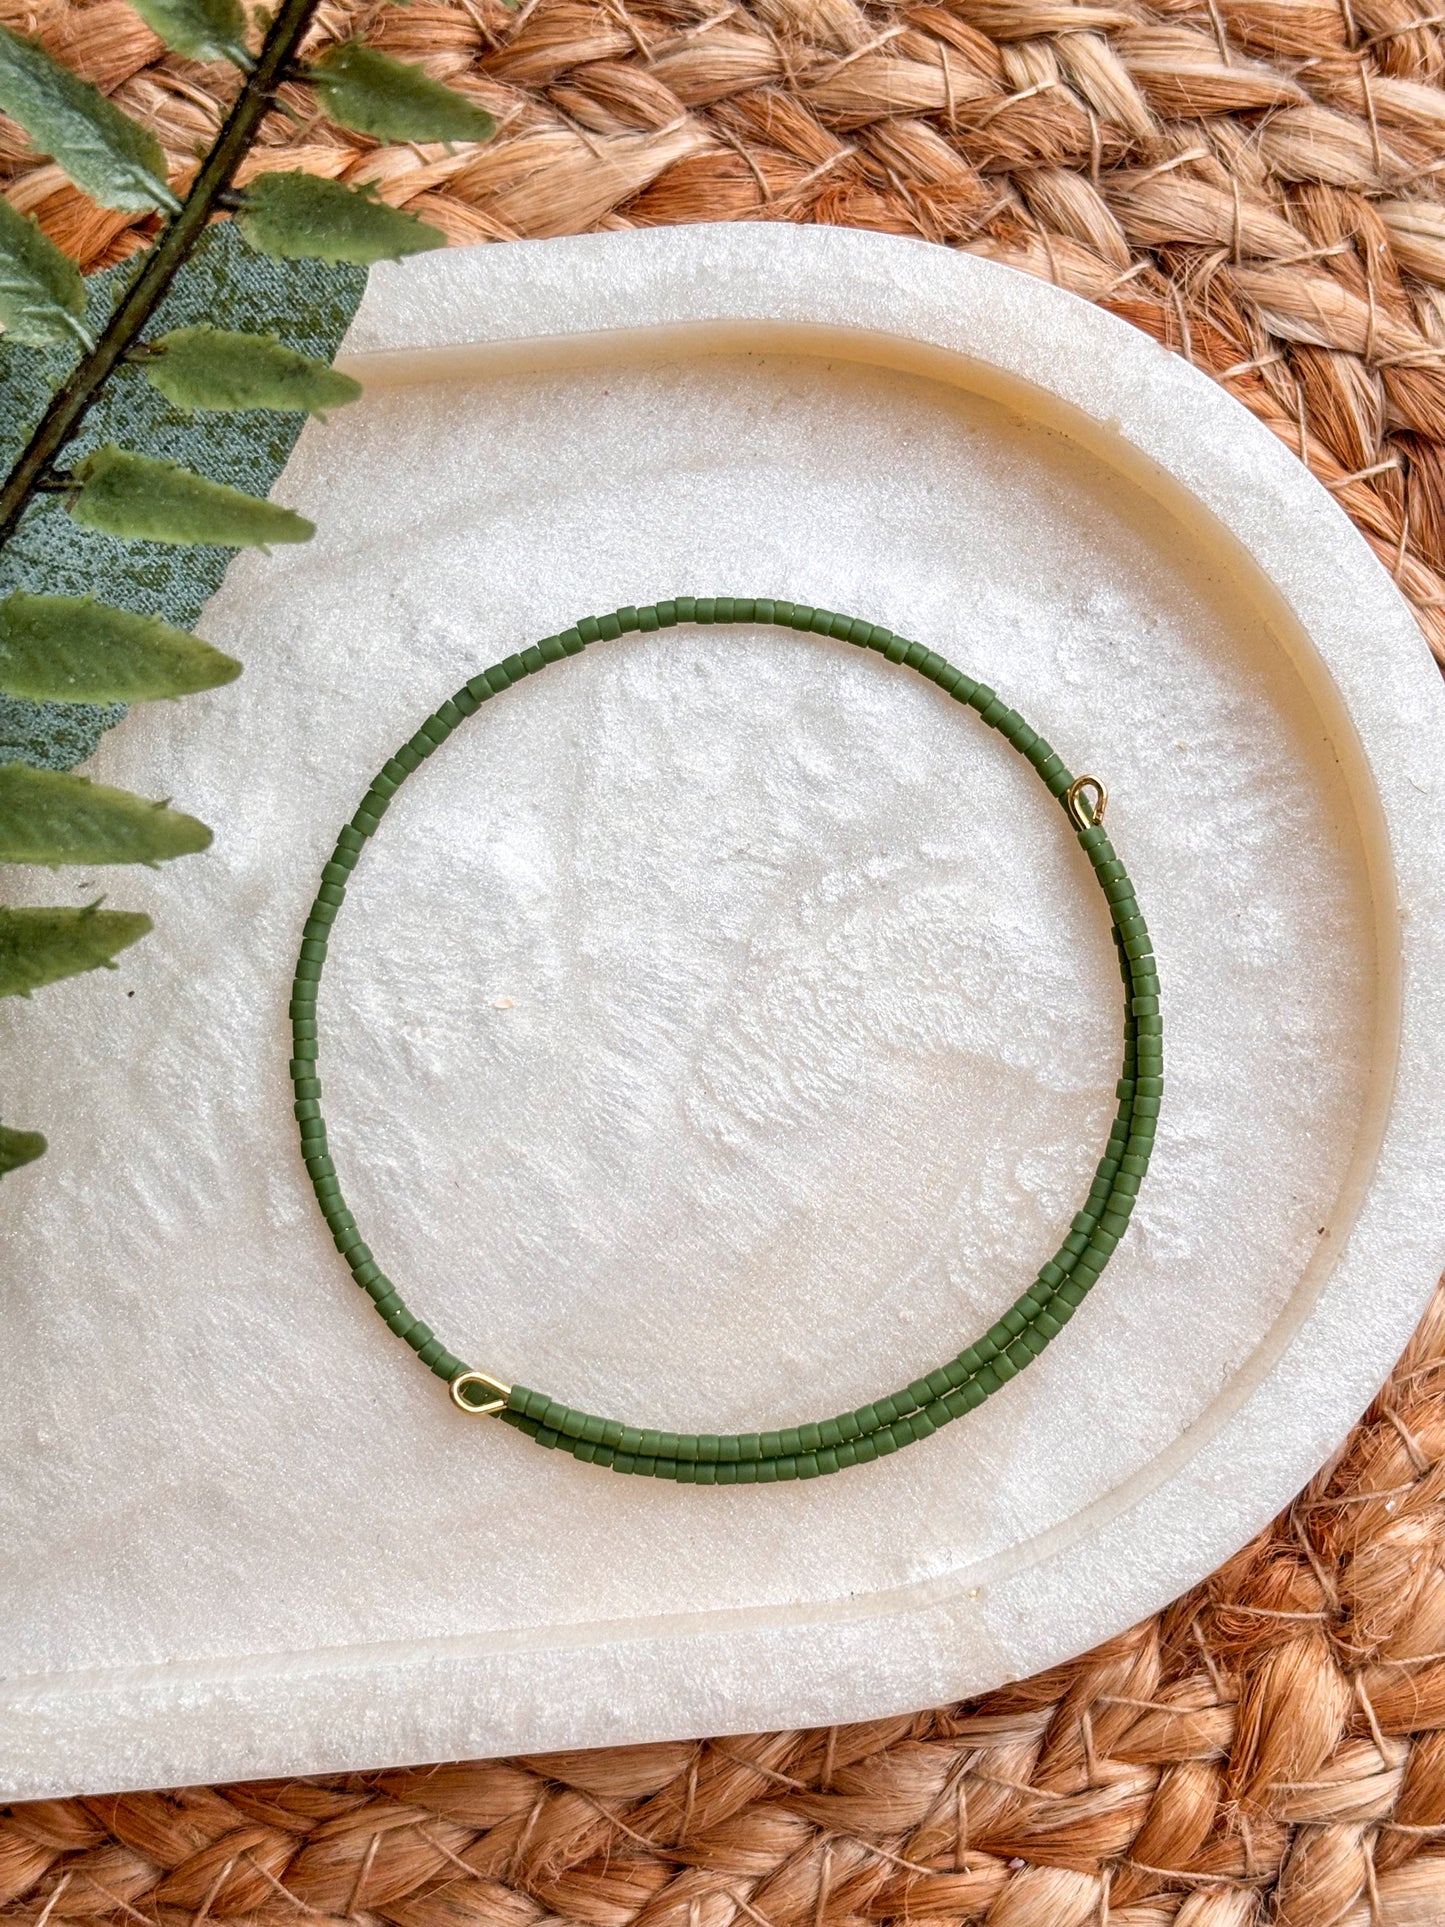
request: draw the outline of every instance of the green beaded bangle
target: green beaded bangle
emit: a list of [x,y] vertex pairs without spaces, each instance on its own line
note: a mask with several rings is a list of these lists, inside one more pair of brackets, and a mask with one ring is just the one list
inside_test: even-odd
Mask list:
[[[1151,1155],[1163,1086],[1162,1024],[1152,946],[1127,873],[1101,825],[1108,793],[1095,777],[1071,775],[1056,752],[986,685],[976,682],[923,646],[868,621],[784,601],[724,598],[683,598],[587,618],[476,675],[436,711],[384,766],[338,838],[305,925],[292,990],[294,1108],[305,1166],[337,1248],[384,1321],[450,1389],[453,1404],[470,1415],[493,1415],[547,1447],[561,1447],[588,1464],[702,1485],[765,1483],[812,1477],[886,1456],[980,1405],[1033,1360],[1073,1316],[1124,1234]],[[1124,1045],[1116,1115],[1089,1193],[1060,1248],[991,1330],[936,1370],[864,1408],[776,1432],[712,1435],[641,1429],[572,1409],[546,1395],[468,1367],[411,1313],[359,1234],[330,1158],[321,1106],[316,1005],[331,927],[344,901],[350,874],[400,784],[482,703],[545,665],[579,653],[592,642],[689,623],[769,624],[848,641],[916,670],[977,713],[1027,760],[1065,810],[1106,897],[1124,990]]]

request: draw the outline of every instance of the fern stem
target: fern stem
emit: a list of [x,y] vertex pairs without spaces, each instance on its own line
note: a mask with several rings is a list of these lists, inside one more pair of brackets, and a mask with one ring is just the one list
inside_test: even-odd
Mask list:
[[203,162],[179,213],[166,225],[146,255],[142,268],[94,345],[54,395],[0,490],[0,545],[12,535],[30,501],[43,486],[53,461],[78,430],[112,373],[130,351],[220,204],[272,105],[271,95],[290,67],[320,0],[284,0],[217,138]]

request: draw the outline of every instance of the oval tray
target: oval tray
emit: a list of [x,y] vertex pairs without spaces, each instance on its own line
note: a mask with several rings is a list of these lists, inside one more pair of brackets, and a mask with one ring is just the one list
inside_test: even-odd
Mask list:
[[[1344,515],[1285,449],[1217,387],[1122,323],[1044,284],[944,248],[850,231],[739,224],[461,249],[376,273],[346,347],[366,398],[303,436],[277,494],[321,523],[309,548],[237,561],[203,628],[247,663],[237,686],[112,731],[95,773],[179,801],[218,827],[209,856],[113,890],[160,926],[112,978],[61,985],[6,1021],[7,1111],[51,1130],[51,1155],[7,1182],[3,1792],[29,1796],[843,1721],[943,1702],[1050,1664],[1135,1621],[1204,1575],[1283,1505],[1344,1435],[1403,1345],[1445,1258],[1445,931],[1441,684],[1405,605]],[[1111,792],[1110,825],[1156,936],[1169,1074],[1157,1156],[1128,1237],[1084,1310],[1041,1361],[975,1414],[894,1459],[802,1486],[706,1491],[608,1475],[456,1412],[352,1289],[311,1204],[290,1125],[285,1000],[299,927],[331,838],[393,746],[467,675],[582,615],[679,594],[791,597],[886,622],[986,680]],[[739,1429],[814,1419],[930,1369],[992,1322],[1067,1227],[1108,1127],[1118,984],[1099,904],[1052,803],[1002,743],[929,685],[838,643],[728,628],[606,644],[480,711],[408,785],[359,869],[321,1000],[329,1119],[352,1208],[411,1305],[476,1365],[645,1424]]]

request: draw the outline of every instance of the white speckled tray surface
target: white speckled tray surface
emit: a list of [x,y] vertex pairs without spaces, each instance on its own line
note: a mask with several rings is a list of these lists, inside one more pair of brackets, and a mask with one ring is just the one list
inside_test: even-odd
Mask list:
[[[1344,515],[1283,448],[1215,386],[1120,322],[1048,286],[940,247],[862,233],[742,224],[461,249],[376,273],[346,347],[365,399],[303,435],[276,495],[319,520],[312,545],[237,560],[202,629],[247,664],[235,687],[130,718],[105,740],[93,773],[194,809],[219,831],[207,856],[108,887],[159,925],[119,970],[2,1011],[7,1114],[47,1129],[54,1148],[0,1196],[7,1393],[0,1405],[0,1793],[21,1797],[846,1720],[945,1701],[1078,1652],[1194,1583],[1268,1518],[1340,1440],[1403,1344],[1444,1260],[1445,696],[1407,609]],[[974,1415],[888,1461],[803,1485],[711,1491],[609,1475],[457,1412],[350,1283],[312,1203],[290,1123],[286,1000],[298,931],[335,832],[389,752],[466,676],[582,615],[680,594],[790,597],[886,622],[992,684],[1079,769],[1097,771],[1160,958],[1168,1083],[1156,1158],[1127,1239],[1085,1308],[1039,1362]],[[993,1321],[1067,1229],[1108,1131],[1118,1050],[1118,976],[1099,897],[1052,801],[1007,745],[933,687],[843,644],[732,627],[604,643],[485,707],[407,784],[357,873],[322,989],[323,1058],[333,1150],[363,1232],[415,1311],[473,1363],[644,1425],[721,1430],[794,1423],[858,1403],[935,1366]],[[93,895],[93,877],[34,881],[32,901]]]

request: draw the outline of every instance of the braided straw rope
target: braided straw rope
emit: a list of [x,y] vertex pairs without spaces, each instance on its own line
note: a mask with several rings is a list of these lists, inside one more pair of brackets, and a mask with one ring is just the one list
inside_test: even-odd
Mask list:
[[[184,1792],[37,1803],[0,1813],[0,1926],[100,1921],[155,1927],[284,1927],[333,1921],[384,1927],[862,1927],[986,1921],[989,1927],[1439,1927],[1445,1916],[1445,1292],[1343,1452],[1276,1525],[1176,1607],[1066,1667],[973,1704],[852,1727]],[[1279,433],[1338,497],[1409,598],[1445,661],[1445,21],[1425,0],[918,0],[522,0],[417,0],[409,7],[324,8],[322,36],[358,32],[474,94],[501,122],[488,148],[376,150],[316,122],[299,92],[252,163],[368,180],[465,241],[716,218],[819,220],[911,233],[1009,262],[1096,300],[1197,362]],[[160,131],[181,180],[217,119],[229,77],[167,55],[122,0],[0,0],[0,17],[41,37]],[[86,203],[0,119],[0,183],[89,267],[111,262],[135,243],[126,219]]]

